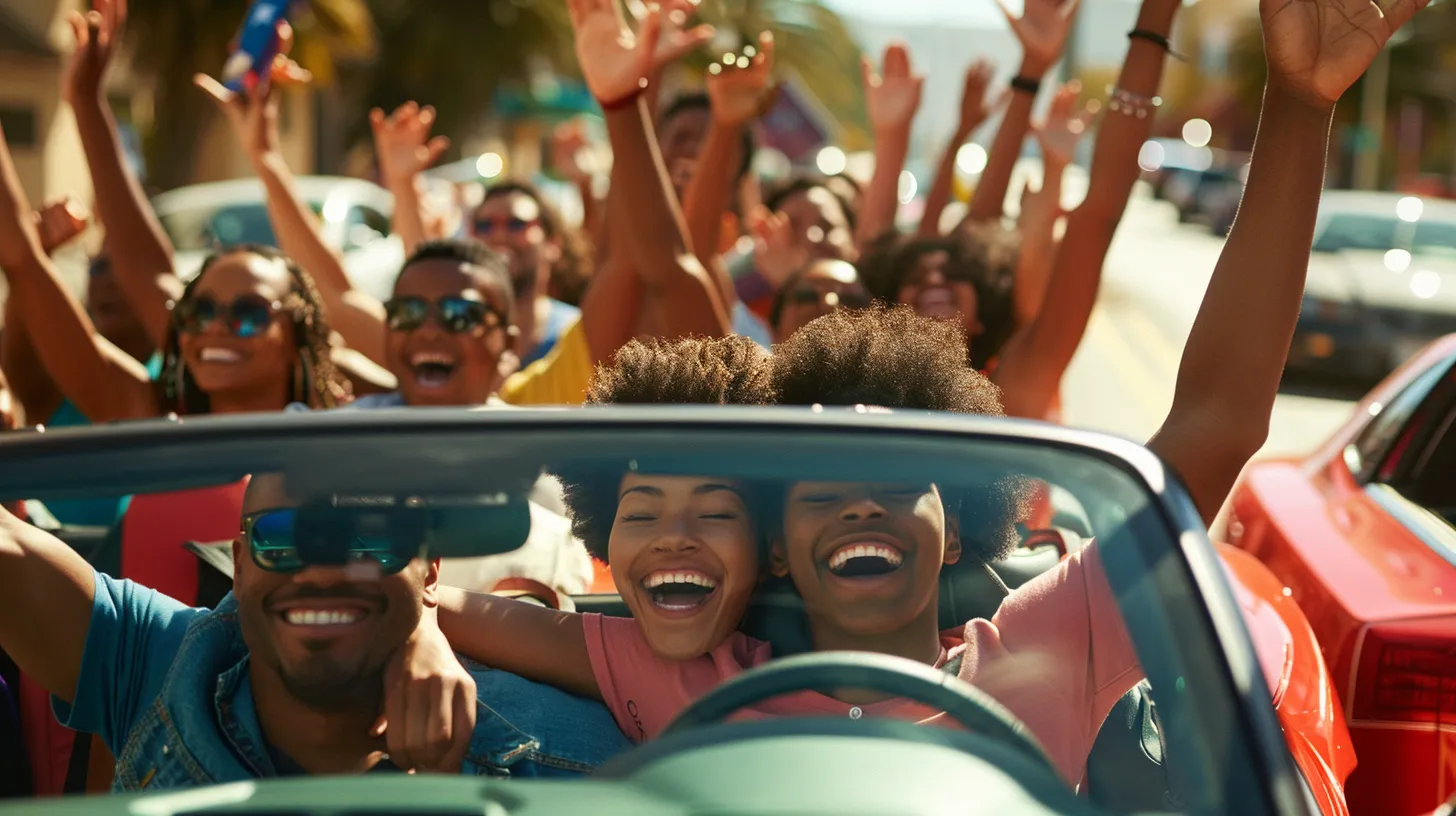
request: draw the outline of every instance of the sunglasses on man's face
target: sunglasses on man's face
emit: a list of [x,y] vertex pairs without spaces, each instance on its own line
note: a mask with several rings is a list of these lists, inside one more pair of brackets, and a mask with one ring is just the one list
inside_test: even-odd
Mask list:
[[808,306],[826,302],[832,307],[855,309],[864,309],[870,305],[870,298],[866,293],[854,289],[821,291],[812,287],[804,286],[790,291],[787,296],[788,303],[797,306]]
[[398,573],[420,552],[424,536],[424,519],[419,513],[404,513],[384,508],[373,510],[365,508],[308,507],[273,509],[244,516],[244,535],[253,562],[264,571],[285,574],[298,572],[310,566],[345,566],[371,560],[377,563],[381,572],[387,575]]
[[386,324],[391,331],[414,331],[433,318],[444,331],[454,334],[468,333],[479,327],[495,328],[505,324],[504,317],[489,304],[481,301],[452,296],[441,298],[433,303],[422,297],[394,298],[386,303]]
[[174,308],[174,314],[181,332],[192,334],[201,333],[218,321],[236,337],[246,339],[262,334],[271,325],[282,305],[255,295],[244,295],[230,303],[221,303],[210,296],[204,295],[181,300]]
[[540,222],[536,220],[528,220],[515,217],[500,217],[498,218],[477,218],[474,223],[474,234],[478,237],[483,237],[500,234],[512,236],[518,236],[523,234],[529,229]]

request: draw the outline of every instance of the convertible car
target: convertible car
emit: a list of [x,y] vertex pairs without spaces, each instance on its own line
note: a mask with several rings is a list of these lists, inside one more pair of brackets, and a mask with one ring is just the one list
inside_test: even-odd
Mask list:
[[1328,662],[1361,762],[1346,788],[1352,813],[1388,816],[1427,813],[1456,792],[1456,617],[1456,432],[1456,334],[1429,344],[1370,393],[1358,406],[1348,423],[1314,454],[1301,460],[1259,462],[1249,467],[1230,500],[1228,540],[1266,563],[1308,616]]
[[[804,602],[790,579],[761,581],[741,621],[742,632],[771,644],[775,659],[733,677],[683,709],[660,736],[611,758],[585,781],[509,780],[371,774],[352,778],[217,779],[202,789],[10,801],[3,808],[13,814],[397,813],[722,813],[1221,814],[1346,814],[1343,784],[1356,762],[1337,697],[1309,625],[1282,583],[1247,552],[1212,545],[1186,492],[1153,454],[1125,440],[1043,424],[979,417],[841,409],[626,407],[554,411],[426,409],[146,421],[73,431],[7,434],[0,442],[0,500],[39,509],[47,499],[137,493],[117,530],[55,530],[102,570],[135,578],[191,603],[210,602],[226,590],[228,559],[216,554],[239,529],[244,477],[273,479],[303,509],[325,500],[335,513],[345,497],[406,496],[401,508],[435,508],[426,527],[382,526],[383,553],[398,530],[421,530],[424,552],[447,558],[501,554],[527,536],[542,479],[559,475],[572,510],[605,499],[608,524],[640,524],[652,514],[702,525],[745,514],[755,522],[747,547],[772,539],[790,550],[805,546],[818,579],[855,597],[909,592],[928,568],[940,571],[925,590],[938,605],[940,629],[960,634],[969,619],[993,616],[1009,593],[1068,558],[1100,560],[1110,603],[1061,606],[1056,628],[1096,630],[1096,643],[1129,644],[1140,672],[1118,674],[1131,687],[1086,741],[1086,773],[1072,786],[1017,711],[1035,720],[1024,693],[1058,707],[1057,678],[1086,677],[1091,662],[999,673],[998,687],[1017,696],[1005,704],[946,670],[883,654],[813,651]],[[740,719],[734,713],[786,692],[856,688],[922,702],[964,728],[941,728],[867,716]],[[936,532],[911,542],[891,526],[877,527],[881,547],[850,546],[804,533],[791,519],[858,498],[889,507],[903,506]],[[731,510],[621,510],[644,483],[685,477],[728,488],[742,502]],[[59,728],[22,703],[21,729],[38,773],[94,780],[107,746],[95,746],[89,760],[56,760],[41,733]],[[1015,528],[1014,486],[1045,481],[1064,495],[1055,530]],[[579,611],[627,615],[618,595],[581,595],[572,600]],[[675,588],[674,615],[710,602],[712,586]],[[976,558],[1009,532],[1021,545],[1004,558]],[[942,566],[939,549],[954,537],[963,557]],[[855,523],[846,509],[832,523]]]

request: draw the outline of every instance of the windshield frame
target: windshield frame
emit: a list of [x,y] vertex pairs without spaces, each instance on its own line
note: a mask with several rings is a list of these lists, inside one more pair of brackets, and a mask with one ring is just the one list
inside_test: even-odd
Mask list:
[[[1222,744],[1234,752],[1218,763],[1223,776],[1187,780],[1190,789],[1239,812],[1308,812],[1276,713],[1249,634],[1220,561],[1186,490],[1154,454],[1136,443],[1107,435],[1030,421],[978,416],[845,409],[696,406],[612,406],[580,409],[412,409],[215,416],[131,421],[95,428],[12,432],[0,436],[0,496],[26,495],[160,492],[235,481],[248,473],[278,468],[286,449],[289,461],[336,461],[340,450],[379,452],[384,438],[401,451],[415,450],[420,440],[475,434],[502,435],[645,432],[778,435],[802,440],[806,434],[864,433],[881,438],[933,438],[961,444],[988,442],[1058,449],[1100,461],[1123,473],[1146,493],[1147,505],[1100,544],[1109,578],[1123,608],[1128,633],[1138,654],[1171,654],[1176,658],[1143,668],[1155,689],[1179,688],[1175,665],[1198,676],[1234,708],[1231,725],[1226,707],[1172,702],[1159,706],[1170,749],[1192,758]],[[1190,661],[1171,628],[1193,627],[1198,637],[1185,638],[1201,656]],[[1169,602],[1191,584],[1201,598]],[[1181,608],[1188,619],[1168,623],[1166,610]],[[480,459],[479,449],[465,444],[461,456]],[[1227,731],[1227,740],[1208,742],[1203,737]],[[1150,604],[1164,615],[1135,613]],[[89,474],[78,487],[75,473]]]

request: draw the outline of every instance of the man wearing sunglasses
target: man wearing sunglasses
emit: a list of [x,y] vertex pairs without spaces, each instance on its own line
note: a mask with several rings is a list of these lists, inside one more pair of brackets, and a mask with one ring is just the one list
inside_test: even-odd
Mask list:
[[[425,523],[380,512],[377,504],[326,500],[301,503],[289,494],[282,475],[256,476],[247,489],[239,538],[233,544],[234,591],[214,610],[191,608],[147,588],[98,573],[62,542],[0,509],[0,647],[54,698],[55,713],[66,726],[98,735],[117,760],[114,789],[149,791],[276,776],[415,770],[520,776],[569,776],[583,774],[628,744],[603,706],[507,674],[477,668],[415,684],[385,680],[408,677],[412,656],[450,651],[433,622],[439,561],[423,557]],[[423,736],[443,722],[450,739]]]

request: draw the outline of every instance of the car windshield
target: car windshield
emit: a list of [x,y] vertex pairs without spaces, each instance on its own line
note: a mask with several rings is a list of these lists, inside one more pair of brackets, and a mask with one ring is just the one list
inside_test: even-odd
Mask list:
[[1401,249],[1417,255],[1456,255],[1456,222],[1427,217],[1414,221],[1406,221],[1394,216],[1359,213],[1337,213],[1330,216],[1316,239],[1313,249],[1317,252],[1335,252],[1352,250],[1384,252],[1393,249]]
[[[240,202],[211,207],[178,210],[161,214],[162,225],[176,249],[183,251],[209,251],[219,246],[239,244],[251,244],[275,246],[277,242],[265,205],[261,202]],[[322,203],[308,202],[315,215],[322,213]]]
[[[434,598],[429,557],[440,556],[440,584],[485,593],[514,577],[555,573],[566,601],[518,580],[509,594],[572,611],[552,626],[576,626],[576,638],[535,634],[498,595],[490,611],[441,610],[441,628],[461,655],[546,685],[478,685],[479,700],[522,732],[573,730],[585,742],[600,724],[623,744],[601,749],[618,757],[644,750],[629,743],[659,736],[699,693],[788,656],[849,650],[892,654],[964,679],[994,700],[1033,740],[986,732],[992,745],[970,761],[1005,771],[1034,743],[1042,779],[1080,787],[1109,812],[1159,811],[1173,772],[1189,813],[1265,813],[1244,701],[1208,606],[1208,577],[1221,574],[1185,498],[1146,451],[1108,437],[1051,429],[1028,435],[1003,423],[911,414],[868,415],[851,409],[714,412],[685,408],[645,415],[628,410],[557,412],[434,410],[186,420],[183,427],[40,433],[9,442],[0,499],[44,504],[88,495],[135,494],[119,535],[131,558],[155,558],[155,576],[182,574],[189,589],[216,584],[224,626],[253,652],[253,696],[261,696],[259,670],[284,677],[268,694],[355,699],[361,687],[382,693],[380,667],[403,647],[423,596]],[[752,701],[746,708],[758,717],[901,720],[965,731],[940,698],[908,681],[867,696],[852,668],[830,666],[791,695]],[[183,716],[178,738],[193,751],[250,751],[269,762],[269,723],[241,750],[216,737],[210,690],[204,719]],[[136,682],[184,683],[209,669],[178,657],[152,651]],[[112,538],[84,528],[61,528],[55,533],[104,572],[115,556]],[[600,714],[562,707],[555,723],[551,685],[602,698]],[[308,584],[303,577],[320,564],[352,569],[346,583]],[[332,599],[344,612],[297,606],[298,597]],[[588,692],[569,680],[573,664],[589,668]],[[362,625],[345,619],[356,602],[370,611]]]

